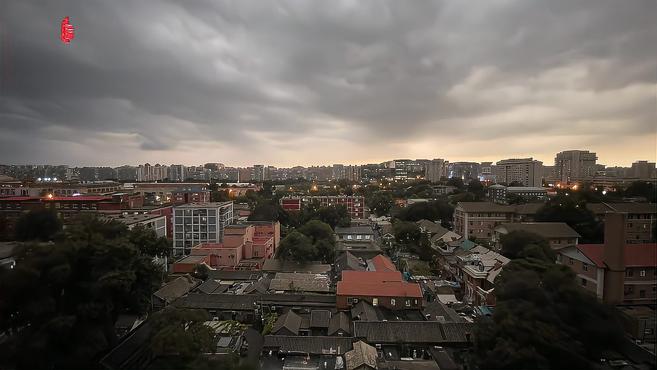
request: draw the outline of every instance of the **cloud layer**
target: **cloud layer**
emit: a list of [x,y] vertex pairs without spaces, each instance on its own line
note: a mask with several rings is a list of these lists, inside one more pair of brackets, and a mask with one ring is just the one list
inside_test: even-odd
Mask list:
[[[276,165],[377,162],[396,157],[446,158],[452,160],[491,160],[532,155],[550,163],[555,152],[566,149],[597,150],[601,163],[626,165],[636,159],[655,159],[657,134],[657,48],[657,6],[653,0],[563,0],[544,2],[497,0],[473,4],[457,0],[441,1],[191,1],[80,1],[34,2],[11,0],[0,16],[3,34],[0,82],[0,156],[5,163],[110,164],[153,162],[194,164],[215,161],[239,165],[262,163]],[[59,20],[66,15],[76,27],[76,38],[67,46],[58,41]]]

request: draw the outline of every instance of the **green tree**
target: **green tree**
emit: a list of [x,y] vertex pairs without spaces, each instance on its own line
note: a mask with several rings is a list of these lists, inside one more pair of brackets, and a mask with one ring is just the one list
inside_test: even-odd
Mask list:
[[298,262],[301,263],[314,260],[317,254],[317,250],[310,238],[295,230],[289,233],[281,242],[276,255],[280,259]]
[[210,320],[206,310],[199,310],[168,308],[154,314],[151,319],[153,328],[150,346],[152,351],[155,356],[169,356],[174,355],[186,363],[192,362],[203,353],[214,353],[216,349],[217,340],[213,329],[203,323]]
[[393,224],[393,233],[397,242],[408,244],[411,243],[419,243],[422,233],[418,225],[412,222],[398,221]]
[[536,244],[526,246],[527,250],[519,252],[527,257],[515,259],[505,266],[495,282],[497,303],[492,320],[483,320],[476,328],[475,336],[474,367],[482,369],[556,369],[567,368],[588,369],[595,368],[604,350],[617,348],[623,337],[622,328],[612,307],[601,304],[594,295],[587,292],[577,285],[573,271],[566,266],[557,264],[545,256],[535,256],[531,250],[537,251]]
[[337,226],[345,227],[350,225],[351,219],[346,206],[342,205],[322,207],[317,211],[316,218],[321,221],[329,225],[333,230]]
[[535,257],[537,252],[538,251],[534,250],[534,246],[540,250],[544,257],[543,259],[554,261],[556,257],[547,240],[539,235],[530,232],[518,230],[520,231],[514,231],[501,237],[502,253],[505,256],[512,259],[527,257],[526,253],[533,253]]
[[32,240],[47,241],[51,240],[56,234],[62,230],[62,223],[55,211],[48,209],[40,209],[36,210],[33,210],[21,216],[17,222],[15,230],[16,239],[20,241],[27,241]]
[[19,369],[72,369],[92,367],[95,357],[116,342],[113,326],[119,314],[125,313],[144,314],[149,308],[151,295],[160,284],[161,269],[153,264],[153,257],[142,251],[142,246],[132,243],[130,232],[122,224],[101,222],[90,218],[83,218],[80,224],[73,225],[53,244],[27,244],[19,248],[16,254],[16,268],[0,270],[0,330],[9,333],[5,344],[14,366]]
[[380,191],[373,194],[367,201],[368,206],[374,214],[378,216],[382,216],[388,214],[394,203],[392,196],[389,192]]
[[467,187],[467,191],[472,194],[474,195],[476,201],[480,201],[484,199],[485,195],[485,191],[484,187],[479,180],[473,179],[471,180],[470,180]]
[[424,219],[432,221],[436,221],[440,220],[442,225],[446,227],[450,225],[453,215],[454,207],[444,200],[436,200],[436,201],[416,203],[401,209],[396,217],[402,220],[415,222]]
[[172,248],[172,242],[165,237],[158,237],[153,229],[147,228],[142,225],[136,225],[128,234],[129,241],[134,245],[137,246],[142,253],[146,255],[155,257],[168,256],[170,255]]
[[642,197],[646,198],[649,202],[653,202],[657,201],[657,190],[654,184],[643,181],[634,181],[622,192],[624,196],[633,197]]
[[333,230],[329,225],[321,221],[317,220],[311,220],[305,224],[301,227],[296,230],[310,239],[311,243],[315,244],[316,243],[321,240],[325,240],[334,243],[335,241]]
[[572,199],[569,196],[563,195],[550,200],[536,213],[536,220],[543,222],[565,222],[582,236],[581,243],[603,243],[603,223],[597,220],[592,212],[586,208],[586,203]]

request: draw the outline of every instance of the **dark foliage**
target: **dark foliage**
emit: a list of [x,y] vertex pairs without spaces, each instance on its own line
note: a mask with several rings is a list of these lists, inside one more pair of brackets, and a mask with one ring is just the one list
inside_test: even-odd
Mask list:
[[55,211],[48,209],[31,210],[20,217],[16,225],[15,233],[16,240],[23,241],[28,241],[32,240],[45,241],[51,240],[56,234],[62,230],[62,223]]

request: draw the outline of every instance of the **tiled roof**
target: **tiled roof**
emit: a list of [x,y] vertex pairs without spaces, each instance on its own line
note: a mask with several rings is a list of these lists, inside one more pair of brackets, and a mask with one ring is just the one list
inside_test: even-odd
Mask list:
[[371,259],[372,264],[374,265],[375,269],[377,272],[382,271],[380,272],[389,271],[397,271],[396,267],[389,258],[383,255],[378,255]]
[[353,344],[353,349],[345,354],[346,369],[351,370],[358,369],[366,367],[377,369],[377,350],[373,347],[362,341],[359,341]]
[[423,296],[419,284],[415,283],[409,283],[402,281],[400,272],[358,271],[343,271],[342,276],[342,281],[338,282],[337,287],[337,295],[368,296],[407,297],[422,298]]
[[352,331],[351,326],[351,321],[347,314],[343,312],[339,312],[332,316],[329,321],[328,330],[328,335],[335,335],[341,330],[347,333],[351,334]]
[[[647,244],[629,244],[625,245],[625,267],[657,267],[657,243],[649,243]],[[588,258],[595,263],[597,267],[603,268],[605,266],[603,258],[604,254],[604,244],[580,244],[575,246]]]
[[359,338],[363,338],[366,342],[374,344],[393,343],[402,343],[406,344],[413,343],[451,344],[464,344],[470,342],[466,337],[467,333],[473,334],[475,324],[467,323],[441,323],[434,321],[398,321],[376,322],[354,321],[354,337]]
[[327,264],[312,264],[314,263],[302,264],[296,263],[292,261],[286,261],[278,259],[267,259],[264,264],[262,270],[266,272],[296,272],[319,273],[325,273],[331,271],[331,266]]
[[181,297],[186,294],[198,285],[198,281],[190,276],[182,276],[168,283],[158,290],[153,295],[169,303]]
[[331,317],[331,312],[327,310],[312,310],[310,320],[310,327],[315,328],[328,328]]
[[275,323],[271,332],[275,334],[284,328],[296,335],[298,335],[301,324],[302,318],[291,310],[286,313],[280,316]]
[[275,349],[280,352],[287,353],[299,353],[315,355],[328,354],[334,354],[341,355],[353,348],[352,345],[353,338],[347,337],[310,336],[309,336],[265,335],[263,348],[270,349]]
[[548,239],[553,238],[572,238],[581,237],[578,233],[565,223],[561,222],[533,222],[529,223],[504,223],[499,225],[495,230],[504,229],[509,233],[516,231],[525,231],[534,233]]
[[642,214],[657,213],[657,203],[587,203],[586,207],[594,213],[597,214],[602,214],[610,212],[633,213]]
[[344,270],[349,270],[362,271],[366,268],[361,264],[360,260],[351,253],[346,251],[340,254],[335,260],[334,264],[336,272],[340,273]]
[[424,229],[432,234],[436,234],[441,236],[445,234],[448,230],[443,227],[438,223],[424,219],[420,220],[415,223],[421,228]]
[[325,293],[330,291],[330,280],[328,276],[324,274],[296,273],[280,273],[279,271],[271,281],[269,289],[273,291],[291,291],[314,292],[320,292]]
[[456,208],[460,208],[465,212],[485,212],[508,213],[515,212],[516,208],[512,205],[503,205],[495,203],[489,202],[459,202]]
[[437,300],[428,303],[422,311],[423,315],[431,315],[427,318],[432,321],[440,321],[438,317],[443,317],[444,322],[463,322],[463,321],[456,311]]
[[371,226],[352,226],[348,227],[336,227],[335,229],[335,233],[338,234],[373,234],[373,230]]
[[352,307],[351,311],[351,315],[354,320],[367,321],[380,321],[376,311],[373,306],[364,300],[360,300],[357,304]]

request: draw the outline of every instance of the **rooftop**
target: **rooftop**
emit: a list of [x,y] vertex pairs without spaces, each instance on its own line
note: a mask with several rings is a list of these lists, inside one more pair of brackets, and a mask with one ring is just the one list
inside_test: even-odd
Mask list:
[[312,263],[302,264],[297,263],[292,261],[287,261],[279,259],[267,259],[264,264],[262,270],[266,272],[294,272],[317,273],[327,273],[331,270],[331,266],[327,264]]
[[102,218],[109,221],[115,221],[123,223],[127,225],[130,225],[166,217],[162,215],[150,214],[129,214],[125,215],[121,214],[103,214]]
[[268,349],[273,349],[283,353],[298,353],[314,355],[333,354],[341,355],[352,349],[352,344],[353,338],[347,337],[311,336],[297,336],[275,335],[265,335],[263,348]]
[[548,239],[553,238],[574,238],[581,237],[578,233],[565,223],[561,222],[532,222],[528,223],[504,223],[499,225],[495,230],[498,231],[510,233],[514,231],[527,231],[541,236]]
[[299,273],[282,273],[280,272],[275,274],[275,277],[271,281],[269,289],[273,291],[290,291],[313,292],[326,293],[330,291],[330,278],[325,274]]
[[338,234],[373,234],[374,232],[371,226],[351,226],[347,227],[336,227],[335,229],[335,233]]
[[337,287],[337,295],[370,296],[403,297],[422,298],[423,296],[420,286],[416,283],[410,283],[402,281],[400,272],[358,271],[342,271],[342,281],[338,282]]
[[232,201],[228,201],[224,202],[220,202],[192,203],[188,203],[174,206],[174,208],[178,209],[191,208],[219,208],[227,206],[232,204]]
[[153,294],[155,296],[163,300],[168,303],[172,302],[177,299],[190,292],[193,288],[197,286],[199,282],[195,279],[188,275],[179,277],[172,281],[166,284]]
[[367,262],[371,262],[376,272],[383,272],[387,271],[391,272],[393,271],[397,271],[397,269],[393,262],[387,257],[383,255],[379,254]]
[[657,213],[657,203],[587,203],[586,207],[594,213],[597,214],[602,214],[610,212],[631,213],[638,213],[642,214]]
[[440,344],[467,344],[471,341],[467,338],[467,334],[473,333],[475,324],[465,323],[441,323],[434,321],[394,321],[378,322],[354,321],[354,337],[359,338],[363,338],[366,342],[374,344],[393,343],[402,343],[406,344],[413,343]]
[[[631,244],[625,245],[625,267],[657,267],[657,243],[649,243],[647,244]],[[603,268],[605,265],[603,260],[604,250],[604,244],[580,244],[575,247],[582,252],[585,256],[595,263],[597,267]]]

